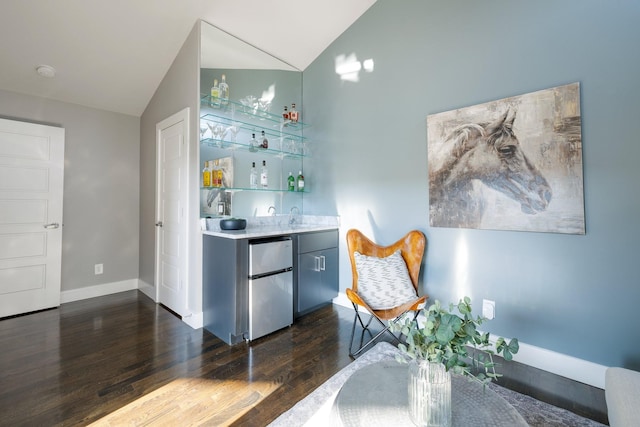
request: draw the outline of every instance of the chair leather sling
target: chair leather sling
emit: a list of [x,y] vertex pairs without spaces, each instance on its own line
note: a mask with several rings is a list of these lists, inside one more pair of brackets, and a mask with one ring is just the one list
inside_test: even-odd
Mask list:
[[[352,271],[352,287],[346,290],[346,295],[354,306],[355,314],[351,335],[349,355],[355,357],[387,331],[398,343],[400,339],[389,330],[390,323],[383,323],[396,321],[407,312],[414,311],[414,320],[425,305],[428,295],[418,296],[418,286],[419,276],[422,260],[426,246],[426,239],[423,233],[417,230],[412,230],[401,239],[389,246],[381,246],[373,242],[358,230],[352,229],[347,232],[347,244]],[[399,249],[407,267],[409,276],[415,290],[416,298],[408,302],[390,308],[377,310],[370,307],[358,292],[358,274],[354,252],[358,252],[363,255],[382,258],[390,256]],[[353,348],[355,329],[358,322],[363,330],[360,340],[360,346],[354,353]],[[373,336],[369,327],[371,322],[374,318],[382,325],[383,330]],[[365,325],[358,307],[363,307],[372,315]],[[369,341],[363,344],[365,331],[369,333],[372,337]]]

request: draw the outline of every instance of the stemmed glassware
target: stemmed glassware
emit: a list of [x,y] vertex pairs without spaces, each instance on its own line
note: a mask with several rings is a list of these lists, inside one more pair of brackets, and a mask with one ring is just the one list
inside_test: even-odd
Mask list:
[[208,126],[212,134],[212,138],[214,139],[216,144],[218,147],[222,147],[222,143],[227,131],[226,127],[218,123],[207,123]]
[[222,147],[224,138],[227,132],[227,128],[223,125],[221,124],[217,124],[214,129],[218,147]]
[[201,122],[200,125],[200,140],[203,140],[204,138],[204,136],[207,130],[207,125]]
[[231,139],[232,144],[233,142],[232,148],[235,149],[235,145],[237,141],[237,134],[239,133],[240,129],[240,123],[236,122],[233,122],[231,126],[227,127],[227,131],[230,133]]

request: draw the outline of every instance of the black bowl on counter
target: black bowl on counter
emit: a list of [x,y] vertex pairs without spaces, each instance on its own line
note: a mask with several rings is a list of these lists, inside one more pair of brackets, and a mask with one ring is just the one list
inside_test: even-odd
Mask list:
[[245,230],[247,223],[246,219],[236,218],[229,218],[225,219],[220,219],[220,230]]

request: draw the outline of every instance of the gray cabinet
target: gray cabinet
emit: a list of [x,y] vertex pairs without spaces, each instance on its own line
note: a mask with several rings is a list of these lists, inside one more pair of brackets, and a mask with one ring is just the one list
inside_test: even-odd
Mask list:
[[295,316],[300,316],[328,303],[338,295],[338,230],[298,234],[298,256],[296,269],[297,281],[294,294],[294,306]]

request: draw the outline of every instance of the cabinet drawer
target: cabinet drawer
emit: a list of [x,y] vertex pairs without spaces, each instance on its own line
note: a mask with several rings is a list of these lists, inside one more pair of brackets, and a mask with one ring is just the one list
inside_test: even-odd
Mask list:
[[298,252],[303,253],[321,250],[330,248],[334,248],[338,246],[338,230],[331,230],[329,231],[307,233],[298,234]]

